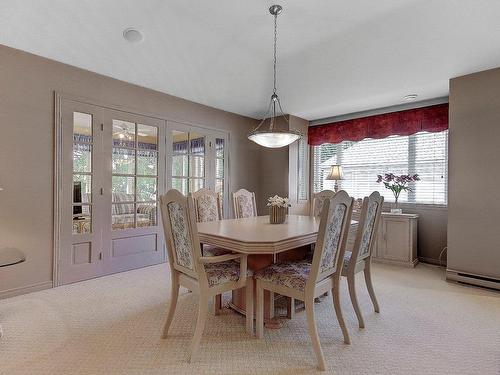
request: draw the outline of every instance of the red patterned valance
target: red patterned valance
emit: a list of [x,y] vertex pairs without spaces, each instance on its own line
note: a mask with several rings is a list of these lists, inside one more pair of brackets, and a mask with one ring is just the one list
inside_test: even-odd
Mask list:
[[324,143],[331,143],[335,144],[344,141],[359,141],[366,138],[373,138],[378,139],[387,137],[393,135],[410,135],[421,131],[438,132],[448,129],[448,103],[378,115],[314,126],[310,126],[308,130],[308,143],[311,145],[320,145]]

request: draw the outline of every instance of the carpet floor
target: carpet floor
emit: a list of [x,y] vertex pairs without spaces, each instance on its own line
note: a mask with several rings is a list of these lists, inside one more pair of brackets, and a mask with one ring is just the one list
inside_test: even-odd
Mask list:
[[[0,339],[0,374],[60,375],[97,374],[151,375],[156,374],[297,374],[316,373],[316,362],[308,334],[305,312],[298,312],[293,320],[283,319],[283,328],[276,330],[265,330],[262,341],[249,337],[245,332],[244,317],[226,308],[221,316],[215,316],[210,312],[198,355],[191,364],[185,362],[197,315],[197,296],[182,289],[168,340],[159,339],[169,300],[169,271],[167,265],[159,265],[12,298],[0,301],[0,321],[3,325],[4,337]],[[410,269],[375,264],[373,273],[374,283],[381,309],[381,314],[375,314],[361,276],[358,280],[358,296],[367,327],[360,331],[347,293],[346,280],[342,280],[342,302],[344,314],[351,337],[351,345],[344,345],[330,297],[315,305],[316,319],[329,374],[500,374],[500,293],[445,282],[443,269],[425,265]]]

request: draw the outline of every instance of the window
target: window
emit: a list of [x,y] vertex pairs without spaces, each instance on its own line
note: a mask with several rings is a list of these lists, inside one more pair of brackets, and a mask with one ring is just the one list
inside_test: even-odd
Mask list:
[[205,187],[205,136],[194,132],[184,132],[175,130],[172,132],[173,140],[172,175],[172,188],[177,189],[186,196],[189,192],[194,192]]
[[344,180],[338,181],[339,188],[345,190],[355,198],[364,197],[377,190],[384,196],[386,201],[394,201],[393,193],[380,184],[376,183],[377,175],[391,172],[397,174],[411,174],[418,173],[421,180],[410,185],[412,192],[402,192],[400,196],[400,202],[431,204],[447,204],[447,147],[448,131],[434,133],[423,132],[408,136],[392,136],[382,139],[367,139],[357,142],[345,141],[339,144],[325,144],[313,147],[314,154],[313,167],[313,191],[318,192],[325,189],[333,189],[335,181],[325,180],[330,165],[337,164],[342,165],[344,173]]
[[220,132],[183,124],[172,123],[167,130],[171,142],[172,152],[170,163],[169,179],[167,179],[167,186],[176,189],[185,195],[192,193],[204,188],[220,193],[223,211],[228,205],[228,138],[226,134]]
[[158,127],[121,120],[113,119],[112,154],[112,230],[119,230],[137,227],[155,226],[157,222],[156,217],[156,209],[158,178]]

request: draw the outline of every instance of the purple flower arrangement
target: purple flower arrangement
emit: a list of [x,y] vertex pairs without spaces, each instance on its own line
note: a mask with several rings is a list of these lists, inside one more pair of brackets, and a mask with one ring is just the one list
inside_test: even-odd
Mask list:
[[402,191],[413,191],[408,185],[409,182],[415,182],[420,180],[418,174],[409,175],[411,174],[396,175],[392,173],[386,173],[383,175],[377,175],[377,183],[383,182],[385,187],[393,192],[395,199],[395,204],[397,208],[397,205],[399,196]]

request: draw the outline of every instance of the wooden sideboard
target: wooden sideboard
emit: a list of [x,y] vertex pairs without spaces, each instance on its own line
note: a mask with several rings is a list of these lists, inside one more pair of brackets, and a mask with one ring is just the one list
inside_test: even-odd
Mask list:
[[[417,252],[417,231],[418,215],[414,214],[394,214],[387,212],[383,212],[379,224],[377,239],[373,251],[372,261],[376,262],[400,265],[409,267],[413,267],[418,263]],[[354,245],[356,230],[352,230],[348,238],[347,249],[350,250]],[[353,212],[353,219],[358,220],[358,215]]]

